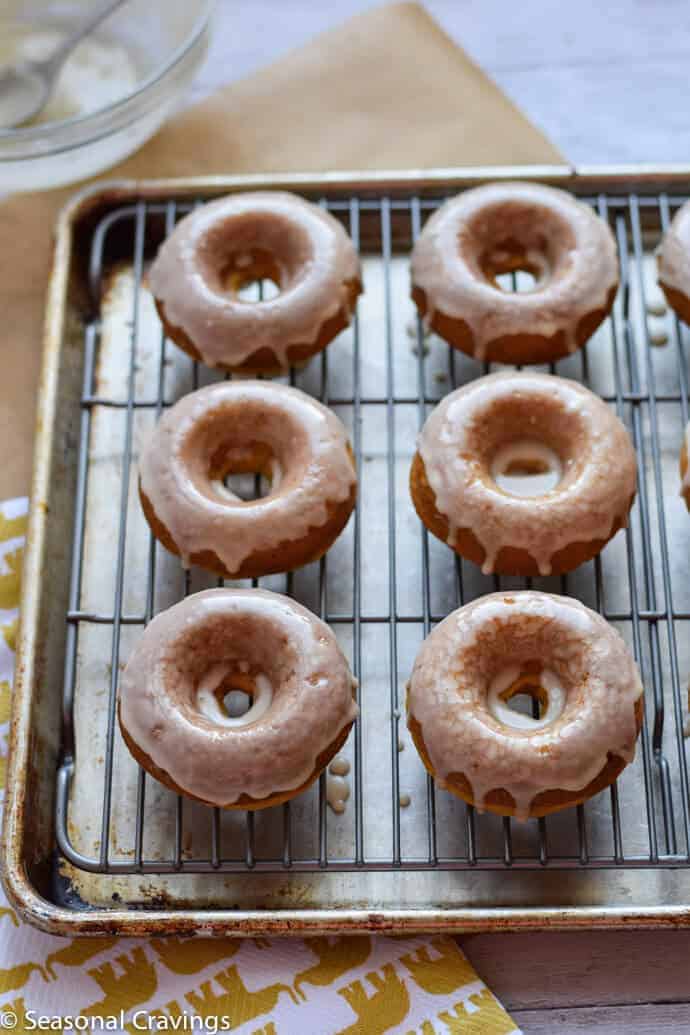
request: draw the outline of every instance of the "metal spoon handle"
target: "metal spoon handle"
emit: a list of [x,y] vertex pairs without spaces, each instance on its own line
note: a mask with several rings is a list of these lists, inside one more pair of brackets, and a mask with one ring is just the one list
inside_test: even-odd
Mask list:
[[86,16],[79,26],[58,48],[50,57],[40,62],[34,62],[52,74],[56,74],[69,55],[79,42],[88,35],[103,21],[128,0],[106,0]]

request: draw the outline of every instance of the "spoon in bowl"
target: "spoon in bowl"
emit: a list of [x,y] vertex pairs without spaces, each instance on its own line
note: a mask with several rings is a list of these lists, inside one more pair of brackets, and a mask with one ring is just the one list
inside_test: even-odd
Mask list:
[[0,130],[18,127],[34,118],[44,108],[52,93],[63,65],[77,44],[128,0],[107,0],[88,16],[70,36],[62,42],[51,56],[39,61],[27,61],[0,68]]

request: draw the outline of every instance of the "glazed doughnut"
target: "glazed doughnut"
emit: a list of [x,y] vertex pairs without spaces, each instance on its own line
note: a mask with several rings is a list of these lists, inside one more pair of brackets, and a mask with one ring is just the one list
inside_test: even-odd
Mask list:
[[[139,465],[141,506],[152,530],[167,549],[181,556],[184,566],[198,565],[228,578],[251,578],[294,569],[322,557],[346,525],[356,500],[356,474],[346,430],[333,412],[298,389],[267,381],[219,382],[187,395],[165,412],[142,450]],[[223,484],[228,473],[261,472],[271,483],[267,497],[244,501]]]
[[[274,592],[222,588],[203,591],[185,599],[155,617],[146,628],[125,667],[119,688],[118,715],[123,738],[134,758],[159,781],[176,792],[206,803],[227,808],[257,809],[284,802],[310,785],[344,743],[358,711],[354,696],[356,684],[331,629],[302,605]],[[233,714],[223,703],[239,694],[250,697],[250,708],[242,714]]]
[[657,252],[657,260],[658,282],[669,304],[684,322],[690,324],[690,203],[686,202],[675,214]]
[[[573,599],[529,591],[487,595],[453,612],[432,631],[420,648],[407,689],[408,725],[416,747],[428,771],[440,785],[476,808],[524,819],[543,815],[584,801],[612,783],[632,758],[643,715],[642,685],[637,667],[622,638],[603,618]],[[513,696],[526,693],[541,702],[539,719],[513,711],[508,702]]]
[[[480,378],[446,396],[429,416],[422,429],[410,473],[410,491],[418,515],[428,529],[464,557],[481,566],[483,572],[528,576],[566,573],[597,554],[621,527],[625,528],[636,491],[636,455],[624,425],[601,399],[576,382],[544,374],[503,372]],[[539,475],[533,482],[522,477],[527,474]]]
[[[243,374],[276,373],[292,365],[301,365],[324,348],[349,322],[362,287],[359,261],[355,248],[341,224],[327,211],[295,195],[278,192],[256,192],[232,195],[202,206],[185,217],[162,245],[147,277],[166,333],[180,348],[209,366]],[[246,284],[262,279],[272,279],[280,291],[274,298],[259,302],[243,301],[238,294]]]
[[685,501],[688,510],[690,510],[690,422],[686,427],[683,442],[681,447],[680,458],[681,494]]
[[[550,362],[576,350],[588,340],[611,309],[618,286],[617,250],[610,228],[591,208],[566,192],[537,184],[507,182],[484,186],[464,192],[441,206],[428,220],[413,249],[411,266],[413,299],[427,326],[456,348],[479,360],[518,364]],[[497,275],[518,270],[530,271],[536,282],[531,290],[519,293],[502,291],[496,280]]]

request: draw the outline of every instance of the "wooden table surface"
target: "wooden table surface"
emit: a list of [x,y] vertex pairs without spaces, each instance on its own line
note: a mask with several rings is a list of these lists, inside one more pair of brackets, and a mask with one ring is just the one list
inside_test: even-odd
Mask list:
[[[572,4],[557,4],[542,0],[426,0],[426,5],[446,30],[560,148],[573,163],[688,163],[688,58],[690,54],[690,20],[683,0],[580,0]],[[690,932],[623,932],[606,933],[483,935],[459,939],[470,959],[527,1033],[653,1033],[690,1031]],[[251,72],[319,32],[372,5],[369,0],[220,0],[218,31],[207,62],[195,86],[195,96],[202,97],[223,83]]]

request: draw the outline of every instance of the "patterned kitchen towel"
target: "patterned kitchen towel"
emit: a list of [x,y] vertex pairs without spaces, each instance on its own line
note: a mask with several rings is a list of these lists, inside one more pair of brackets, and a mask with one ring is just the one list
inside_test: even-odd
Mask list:
[[[128,1032],[185,1031],[208,1032],[232,1031],[240,1035],[368,1035],[391,1033],[427,1035],[520,1035],[517,1027],[450,938],[329,937],[305,940],[159,939],[144,940],[107,938],[69,940],[46,935],[21,922],[0,892],[0,1030],[25,1032],[42,1029]],[[4,788],[6,747],[27,503],[23,498],[0,504],[0,734],[4,739],[0,769],[0,788]]]

